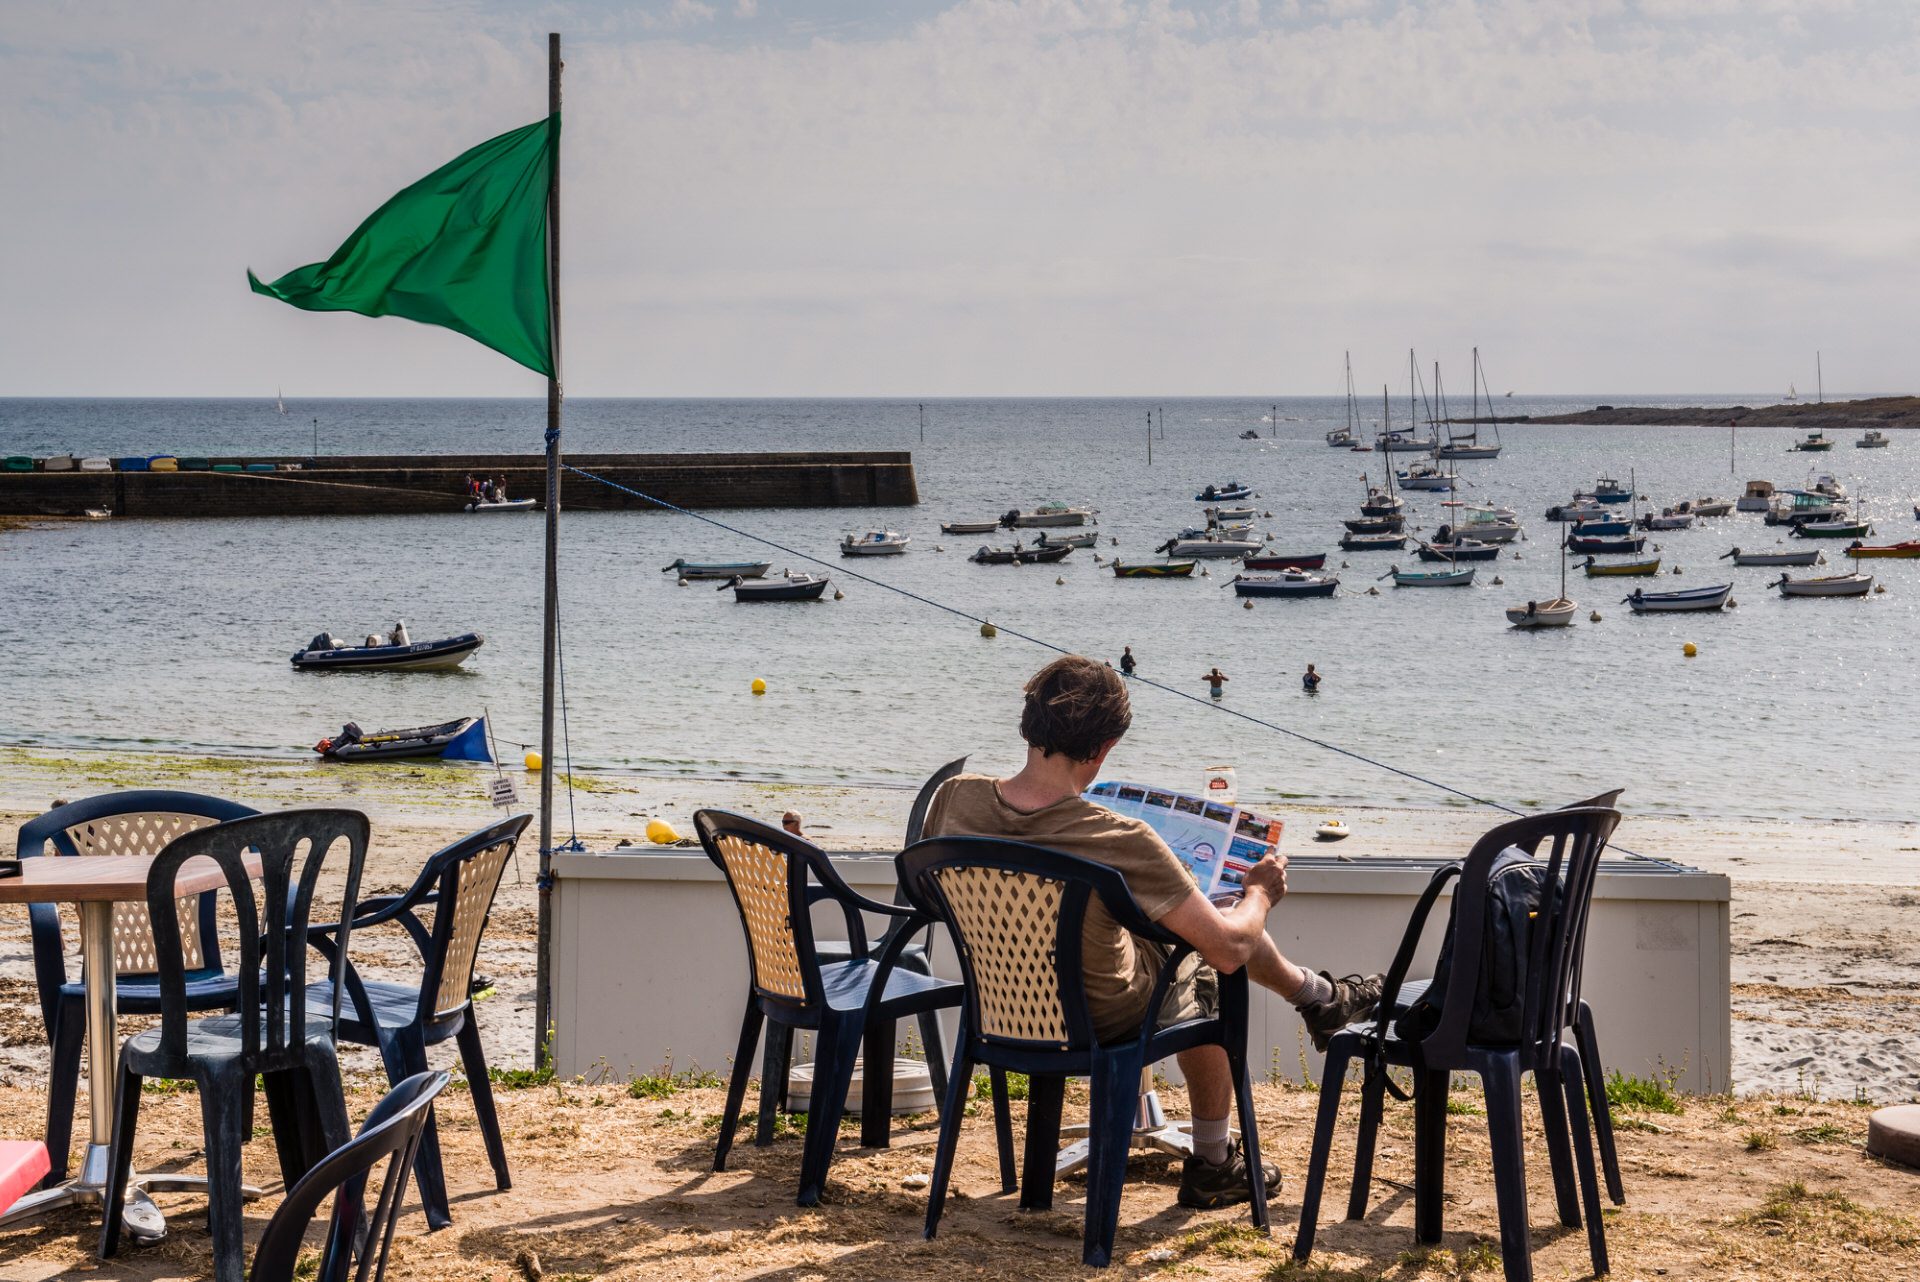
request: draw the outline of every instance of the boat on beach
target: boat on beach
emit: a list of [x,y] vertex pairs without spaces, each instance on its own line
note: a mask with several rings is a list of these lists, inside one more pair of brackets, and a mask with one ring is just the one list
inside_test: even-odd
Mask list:
[[1230,582],[1237,596],[1246,597],[1328,597],[1334,594],[1339,584],[1338,576],[1319,576],[1296,570],[1290,570],[1271,575],[1237,576]]
[[1000,527],[1000,521],[955,522],[943,522],[940,526],[941,533],[945,535],[978,535],[995,533]]
[[819,600],[831,580],[825,576],[788,572],[780,578],[756,579],[737,578],[721,587],[720,591],[732,589],[736,603],[751,603]]
[[983,546],[967,559],[974,563],[985,565],[1028,564],[1042,564],[1058,562],[1066,558],[1074,549],[1069,546],[1037,546],[1030,548],[1017,545],[1012,549]]
[[353,645],[327,632],[315,637],[308,646],[294,653],[290,661],[294,668],[305,671],[406,671],[448,670],[459,666],[484,643],[484,636],[475,632],[446,638],[400,644]]
[[1587,577],[1644,577],[1658,575],[1661,563],[1660,557],[1642,560],[1607,563],[1601,563],[1589,556],[1582,567]]
[[1732,584],[1670,592],[1649,593],[1643,590],[1637,590],[1621,602],[1629,605],[1634,613],[1718,611],[1724,607],[1732,590]]
[[1736,566],[1809,566],[1818,563],[1822,555],[1818,548],[1759,552],[1748,552],[1736,547],[1718,559],[1732,559]]
[[841,553],[842,557],[896,555],[903,554],[911,541],[911,537],[892,530],[870,530],[860,534],[848,533],[841,542]]
[[322,738],[313,748],[324,759],[343,762],[428,758],[490,762],[493,758],[488,746],[484,718],[466,717],[434,725],[365,733],[354,723],[348,722],[337,735]]
[[772,567],[771,562],[695,562],[681,558],[662,568],[662,572],[678,571],[679,577],[689,580],[756,579],[764,577]]
[[1849,597],[1866,595],[1872,590],[1874,576],[1857,573],[1849,574],[1797,579],[1784,575],[1774,583],[1783,597]]
[[1116,560],[1112,564],[1113,573],[1120,578],[1183,578],[1192,576],[1197,561],[1190,559],[1128,565]]
[[1920,558],[1920,541],[1904,541],[1896,544],[1873,546],[1856,541],[1846,549],[1847,555],[1854,558],[1879,558],[1912,559]]
[[1245,557],[1242,562],[1245,569],[1257,571],[1273,571],[1295,569],[1319,569],[1325,567],[1326,553],[1315,553],[1289,554],[1269,552]]

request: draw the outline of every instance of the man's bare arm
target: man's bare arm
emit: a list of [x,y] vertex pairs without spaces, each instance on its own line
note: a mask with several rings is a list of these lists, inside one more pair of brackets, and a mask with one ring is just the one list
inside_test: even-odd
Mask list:
[[1216,906],[1196,889],[1159,919],[1159,924],[1191,944],[1207,963],[1221,973],[1232,973],[1253,958],[1266,938],[1265,921],[1272,907],[1286,892],[1284,857],[1270,856],[1248,871],[1243,881],[1244,897],[1224,909]]

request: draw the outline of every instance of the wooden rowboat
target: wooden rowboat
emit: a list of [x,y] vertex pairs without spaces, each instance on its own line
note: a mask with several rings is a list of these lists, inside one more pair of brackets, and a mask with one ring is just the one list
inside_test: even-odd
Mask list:
[[1658,575],[1661,563],[1660,557],[1643,560],[1602,564],[1590,557],[1582,564],[1587,577],[1641,577]]
[[1171,560],[1160,563],[1147,563],[1127,565],[1118,561],[1112,562],[1112,570],[1117,578],[1170,578],[1191,576],[1197,563],[1193,560]]
[[1907,541],[1896,544],[1873,546],[1855,542],[1846,549],[1847,555],[1856,558],[1890,558],[1911,559],[1920,558],[1920,541]]

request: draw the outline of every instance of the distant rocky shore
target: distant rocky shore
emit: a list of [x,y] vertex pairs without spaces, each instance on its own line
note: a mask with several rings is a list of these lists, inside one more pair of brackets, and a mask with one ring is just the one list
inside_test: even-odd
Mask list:
[[[1757,407],[1739,406],[1660,408],[1602,405],[1591,410],[1552,415],[1481,418],[1479,422],[1654,426],[1677,425],[1725,425],[1787,427],[1811,429],[1886,428],[1920,428],[1920,396],[1891,396],[1839,402],[1792,402]],[[1456,417],[1452,422],[1470,422]]]

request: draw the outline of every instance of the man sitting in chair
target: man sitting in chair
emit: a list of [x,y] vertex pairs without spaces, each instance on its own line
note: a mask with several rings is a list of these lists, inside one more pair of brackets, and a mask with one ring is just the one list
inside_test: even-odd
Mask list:
[[[1332,1033],[1374,1011],[1381,989],[1381,976],[1340,978],[1303,969],[1282,955],[1264,929],[1267,915],[1286,892],[1285,856],[1264,858],[1245,874],[1242,899],[1224,908],[1210,902],[1166,843],[1144,821],[1123,817],[1082,797],[1131,723],[1130,703],[1122,678],[1109,667],[1078,655],[1049,663],[1027,683],[1020,731],[1028,746],[1025,767],[1009,779],[964,774],[944,784],[928,809],[926,836],[978,836],[1020,841],[1095,861],[1119,870],[1143,913],[1193,946],[1158,1013],[1146,1010],[1166,952],[1122,929],[1096,898],[1086,911],[1082,950],[1085,990],[1097,1035],[1104,1041],[1134,1036],[1150,1013],[1164,1024],[1213,1014],[1217,1006],[1217,974],[1246,966],[1250,979],[1291,1001],[1320,1049]],[[1183,1165],[1179,1202],[1188,1208],[1212,1209],[1248,1199],[1247,1172],[1241,1146],[1228,1137],[1232,1082],[1226,1053],[1219,1046],[1202,1046],[1177,1056],[1189,1093],[1195,1156]],[[1278,1189],[1279,1172],[1268,1166],[1268,1190]]]

